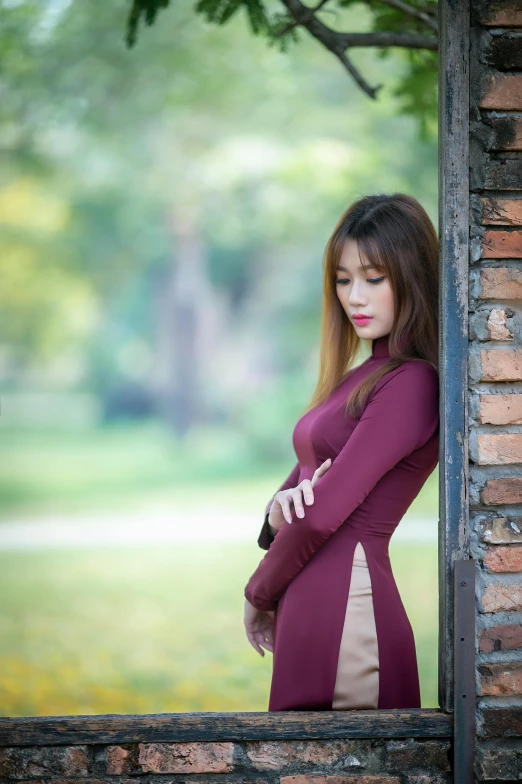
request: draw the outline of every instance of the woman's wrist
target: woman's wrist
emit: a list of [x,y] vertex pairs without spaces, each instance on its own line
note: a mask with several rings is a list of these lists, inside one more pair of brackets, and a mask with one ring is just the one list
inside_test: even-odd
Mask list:
[[279,529],[273,527],[270,522],[269,518],[270,510],[269,510],[267,514],[267,525],[269,533],[274,537],[277,533]]
[[274,536],[278,533],[279,529],[279,527],[274,527],[270,522],[268,517],[267,516],[267,521],[268,529],[271,535]]

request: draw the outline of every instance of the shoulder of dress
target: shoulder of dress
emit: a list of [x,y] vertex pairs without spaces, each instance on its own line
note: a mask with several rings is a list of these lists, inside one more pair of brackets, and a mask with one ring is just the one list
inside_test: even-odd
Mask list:
[[438,389],[439,383],[439,375],[437,370],[428,362],[421,360],[408,360],[387,374],[377,382],[374,391],[376,392],[385,387],[389,384],[393,388],[404,386],[405,388],[411,386],[415,387],[416,391],[432,389]]
[[419,359],[412,359],[414,360],[409,360],[402,364],[398,369],[398,372],[402,370],[408,373],[417,375],[421,378],[429,379],[434,377],[438,379],[438,370],[431,365],[428,361]]

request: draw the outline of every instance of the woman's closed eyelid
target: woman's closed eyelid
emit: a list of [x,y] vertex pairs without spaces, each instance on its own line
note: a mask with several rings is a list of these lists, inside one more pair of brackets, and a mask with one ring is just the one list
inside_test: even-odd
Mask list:
[[[380,281],[384,280],[385,276],[379,276],[381,277],[371,279],[367,277],[367,282],[376,284],[382,282]],[[340,278],[336,279],[336,283],[341,283],[350,282],[350,279]]]

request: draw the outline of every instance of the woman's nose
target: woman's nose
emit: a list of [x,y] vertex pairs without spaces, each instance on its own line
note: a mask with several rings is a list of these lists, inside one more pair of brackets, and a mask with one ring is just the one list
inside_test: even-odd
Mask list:
[[349,299],[349,303],[353,306],[360,305],[364,305],[365,301],[362,294],[359,296],[359,286],[354,285],[350,293]]

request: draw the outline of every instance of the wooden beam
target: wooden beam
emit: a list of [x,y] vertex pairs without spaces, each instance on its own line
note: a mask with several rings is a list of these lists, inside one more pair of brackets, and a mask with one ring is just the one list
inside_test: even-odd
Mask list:
[[439,533],[439,704],[442,711],[453,711],[454,651],[454,601],[453,574],[455,561],[470,557],[468,490],[469,475],[467,410],[468,402],[468,311],[469,257],[469,0],[445,0],[439,4],[439,230],[440,242],[439,273],[440,432],[439,477],[440,518]]
[[452,738],[453,720],[451,714],[445,714],[436,709],[395,710],[307,711],[224,713],[211,712],[138,715],[124,715],[120,714],[14,718],[0,718],[0,746],[69,745],[150,742],[239,741],[246,740],[310,740],[336,738]]

